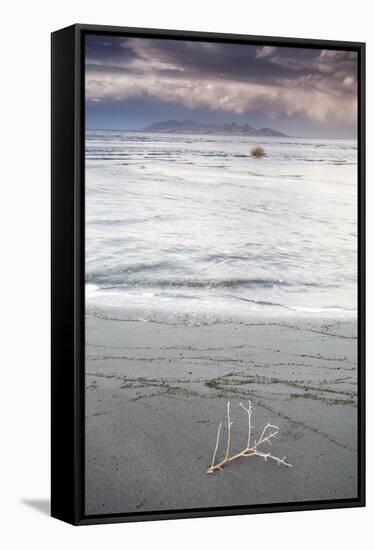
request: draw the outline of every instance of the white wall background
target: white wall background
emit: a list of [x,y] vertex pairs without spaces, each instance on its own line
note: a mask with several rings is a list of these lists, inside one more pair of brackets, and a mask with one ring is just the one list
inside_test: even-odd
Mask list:
[[[1,375],[0,380],[1,432],[0,504],[2,521],[0,540],[7,539],[2,548],[50,548],[61,549],[83,547],[90,549],[128,547],[160,549],[213,547],[231,549],[240,547],[310,549],[336,547],[341,550],[357,548],[371,538],[372,506],[371,442],[369,437],[368,508],[161,522],[75,528],[49,518],[46,511],[49,494],[49,421],[50,251],[50,32],[75,22],[250,34],[361,41],[366,41],[368,48],[368,127],[371,115],[370,93],[373,89],[373,66],[370,50],[374,40],[369,18],[370,4],[367,0],[346,1],[234,0],[223,2],[216,0],[135,0],[126,2],[111,0],[17,1],[2,2],[0,114],[1,163],[0,204],[1,243],[0,300],[1,345],[0,350]],[[368,133],[368,240],[373,232],[373,210],[370,175],[370,127]],[[374,318],[368,313],[368,395],[370,395],[372,346],[369,340]],[[368,255],[368,310],[374,301],[369,282],[373,276],[373,254]],[[368,429],[373,423],[373,405],[368,399]]]

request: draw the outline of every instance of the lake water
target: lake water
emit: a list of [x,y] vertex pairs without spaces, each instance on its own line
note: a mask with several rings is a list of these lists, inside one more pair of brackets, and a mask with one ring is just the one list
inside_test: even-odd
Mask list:
[[[172,135],[137,132],[87,130],[86,135],[86,302],[88,307],[118,307],[126,318],[148,321],[159,319],[165,322],[210,323],[220,319],[257,314],[272,315],[355,317],[357,305],[357,141],[290,138],[258,138],[235,136]],[[249,153],[253,145],[262,145],[268,154],[263,158],[252,158]]]

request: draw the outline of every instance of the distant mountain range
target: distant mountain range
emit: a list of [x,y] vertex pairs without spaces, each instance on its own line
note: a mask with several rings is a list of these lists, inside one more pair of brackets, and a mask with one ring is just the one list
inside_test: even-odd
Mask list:
[[258,129],[254,128],[248,124],[226,123],[221,125],[200,123],[192,120],[176,121],[178,120],[157,121],[144,128],[143,131],[151,132],[170,133],[193,134],[210,134],[237,135],[252,136],[275,137],[288,137],[284,133],[268,128],[262,128]]

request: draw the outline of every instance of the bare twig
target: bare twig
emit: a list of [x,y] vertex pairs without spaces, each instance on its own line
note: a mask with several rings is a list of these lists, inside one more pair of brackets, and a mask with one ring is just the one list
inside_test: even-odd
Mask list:
[[252,405],[249,400],[247,409],[241,402],[240,405],[247,413],[248,417],[248,429],[247,446],[237,454],[230,456],[231,436],[231,427],[233,423],[230,419],[230,402],[227,403],[227,439],[226,454],[224,459],[217,463],[215,463],[216,456],[219,444],[220,434],[222,422],[220,422],[217,434],[216,444],[213,455],[212,464],[206,473],[213,473],[217,471],[222,471],[225,465],[242,457],[258,456],[262,458],[266,461],[269,459],[276,462],[278,466],[281,464],[288,467],[292,467],[291,463],[286,462],[286,455],[282,458],[275,456],[271,452],[265,453],[257,448],[265,443],[271,444],[270,440],[276,436],[279,432],[279,428],[276,426],[269,423],[265,425],[259,439],[255,441],[254,445],[251,448],[251,427]]
[[[272,425],[268,423],[265,427],[264,427],[259,440],[254,443],[257,445],[259,445],[265,442],[269,442],[270,444],[270,439],[275,436],[279,433],[279,428],[276,426]],[[271,428],[275,430],[275,431],[270,433],[270,434],[265,437],[266,430]]]
[[230,447],[231,441],[231,427],[232,423],[230,420],[230,401],[228,401],[227,406],[227,447],[225,460],[227,461],[228,460]]
[[247,413],[248,415],[248,431],[247,448],[251,447],[250,446],[251,432],[251,423],[252,407],[251,402],[252,401],[248,400],[248,410],[241,402],[240,405]]
[[213,468],[217,451],[218,449],[219,440],[221,427],[222,426],[222,422],[220,422],[217,434],[216,444],[213,455],[212,459],[212,463],[211,468]]

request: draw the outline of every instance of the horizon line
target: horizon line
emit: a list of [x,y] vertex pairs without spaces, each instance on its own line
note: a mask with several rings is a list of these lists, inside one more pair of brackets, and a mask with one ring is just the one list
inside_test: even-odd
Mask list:
[[[114,131],[125,132],[139,132],[146,133],[169,134],[167,133],[185,135],[187,134],[194,135],[194,132],[151,132],[147,130],[141,129],[115,128],[92,127],[85,127],[84,131],[91,131],[95,130],[102,131],[109,131],[116,132]],[[294,135],[285,135],[284,137],[280,136],[277,136],[279,139],[292,138],[313,139],[332,140],[338,139],[345,140],[358,140],[357,135],[352,137],[341,137],[333,136],[335,137],[316,136]],[[274,136],[246,136],[243,134],[244,137],[262,137],[269,138]],[[203,134],[196,134],[197,135],[205,135]]]

